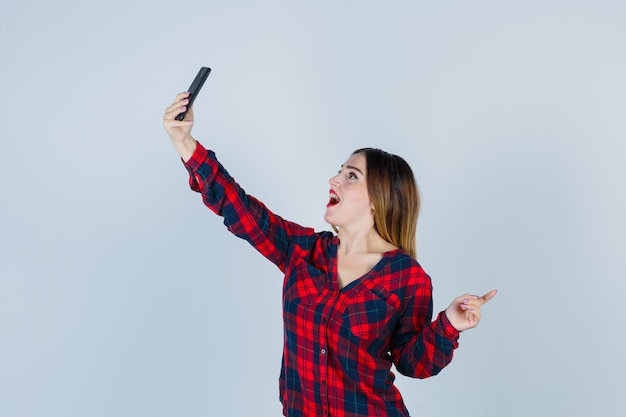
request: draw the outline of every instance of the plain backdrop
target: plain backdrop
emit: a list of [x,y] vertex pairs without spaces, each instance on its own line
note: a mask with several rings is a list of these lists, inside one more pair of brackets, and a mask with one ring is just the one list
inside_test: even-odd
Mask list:
[[418,229],[418,259],[433,279],[436,313],[458,295],[500,290],[486,307],[480,327],[463,334],[454,361],[436,377],[420,381],[398,376],[397,382],[413,417],[623,416],[626,412],[624,392],[624,316],[626,225],[626,7],[623,1],[479,1],[131,1],[23,1],[0,5],[0,121],[0,417],[279,416],[278,387],[282,339],[280,271],[231,234],[187,186],[187,175],[162,126],[163,110],[187,87],[202,65],[214,69],[195,105],[194,136],[214,151],[239,183],[281,216],[322,231],[329,179],[354,149],[372,145],[403,156],[413,168],[424,198]]

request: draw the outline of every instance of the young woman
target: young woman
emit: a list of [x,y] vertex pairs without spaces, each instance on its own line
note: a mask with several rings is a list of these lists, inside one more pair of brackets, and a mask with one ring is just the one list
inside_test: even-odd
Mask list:
[[186,109],[188,93],[181,93],[165,111],[164,126],[189,173],[191,188],[201,194],[205,204],[224,219],[224,223],[231,232],[247,241],[284,273],[283,295],[284,347],[280,380],[280,397],[285,417],[308,416],[408,416],[402,397],[393,383],[392,363],[404,375],[419,378],[435,375],[450,362],[461,331],[475,327],[481,318],[480,307],[495,295],[495,290],[482,296],[464,295],[456,299],[432,321],[431,280],[415,259],[415,235],[419,206],[419,194],[411,169],[402,158],[371,148],[356,150],[343,165],[338,174],[330,179],[329,199],[324,218],[338,234],[316,231],[282,219],[253,197],[246,194],[216,159],[215,154],[196,142],[191,135],[193,113],[191,108],[183,122],[174,118]]

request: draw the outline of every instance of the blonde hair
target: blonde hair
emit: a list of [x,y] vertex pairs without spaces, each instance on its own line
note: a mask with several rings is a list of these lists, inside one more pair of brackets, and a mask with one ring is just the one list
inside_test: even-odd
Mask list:
[[418,187],[411,168],[403,158],[375,148],[364,148],[356,150],[353,154],[363,153],[366,159],[367,185],[369,195],[374,207],[374,227],[382,238],[408,253],[413,258],[417,258],[416,243],[416,229],[420,206],[420,197]]

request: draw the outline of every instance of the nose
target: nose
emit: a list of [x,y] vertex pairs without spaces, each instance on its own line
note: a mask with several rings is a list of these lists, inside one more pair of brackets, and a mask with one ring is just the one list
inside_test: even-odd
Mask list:
[[337,187],[339,186],[339,183],[338,178],[339,174],[337,174],[329,179],[329,185]]

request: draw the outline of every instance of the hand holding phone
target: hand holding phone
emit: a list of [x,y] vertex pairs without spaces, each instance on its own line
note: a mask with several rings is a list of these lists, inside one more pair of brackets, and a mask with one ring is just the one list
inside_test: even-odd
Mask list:
[[176,116],[176,120],[182,121],[193,104],[194,101],[203,85],[210,73],[211,69],[207,67],[202,67],[193,81],[188,91],[190,94],[188,98],[189,101],[186,107],[186,110]]

